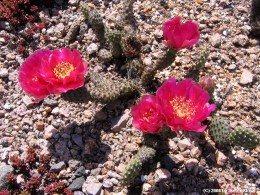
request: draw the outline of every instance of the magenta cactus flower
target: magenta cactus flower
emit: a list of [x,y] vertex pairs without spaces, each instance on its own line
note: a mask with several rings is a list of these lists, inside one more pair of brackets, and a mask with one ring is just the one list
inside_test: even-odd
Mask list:
[[71,50],[67,48],[63,48],[56,50],[47,50],[45,49],[37,51],[33,54],[21,65],[19,75],[19,82],[24,91],[38,100],[36,101],[40,101],[50,94],[60,94],[68,91],[69,90],[76,89],[83,86],[85,79],[85,75],[88,69],[87,66],[87,62],[83,61],[78,50]]
[[173,19],[168,21],[163,24],[163,33],[166,45],[167,45],[177,50],[190,47],[197,43],[200,37],[199,31],[199,27],[197,23],[190,21],[186,21],[185,23],[181,23],[181,18],[182,17],[178,16],[173,18]]
[[165,82],[158,90],[156,94],[157,100],[160,105],[162,114],[163,114],[167,125],[173,130],[177,132],[180,130],[194,131],[198,132],[202,132],[206,129],[206,125],[201,126],[201,122],[205,120],[209,115],[212,112],[217,108],[214,104],[210,105],[208,102],[210,98],[208,93],[204,90],[198,84],[193,82],[191,79],[187,79],[178,83],[176,82],[175,78],[171,78]]
[[160,107],[155,96],[151,95],[144,95],[139,103],[131,108],[131,112],[133,119],[133,123],[132,121],[133,126],[142,131],[146,133],[157,133],[161,130],[164,125],[164,118],[162,114],[161,115]]

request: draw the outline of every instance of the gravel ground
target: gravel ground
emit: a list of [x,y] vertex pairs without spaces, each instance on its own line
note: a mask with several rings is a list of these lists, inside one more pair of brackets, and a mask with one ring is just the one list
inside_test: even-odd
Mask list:
[[[249,151],[239,147],[221,148],[216,145],[207,134],[185,133],[173,139],[168,139],[169,150],[162,150],[156,159],[148,163],[147,167],[143,167],[141,174],[134,185],[127,188],[120,185],[120,178],[127,163],[143,143],[142,133],[131,126],[130,106],[135,103],[137,98],[123,101],[119,100],[107,105],[90,102],[83,104],[69,103],[57,96],[50,96],[40,103],[36,104],[22,90],[18,82],[18,73],[19,67],[26,58],[36,50],[44,48],[53,49],[64,47],[74,48],[78,49],[83,57],[89,64],[90,70],[99,71],[106,69],[114,74],[113,65],[109,66],[102,64],[97,57],[97,52],[102,46],[90,26],[84,22],[84,17],[80,9],[78,0],[70,0],[66,2],[56,0],[53,8],[46,8],[40,12],[40,18],[47,25],[39,32],[34,34],[32,39],[26,42],[26,52],[18,52],[15,45],[23,40],[28,26],[13,31],[8,23],[0,22],[0,43],[1,47],[0,60],[0,159],[3,166],[7,166],[9,156],[16,154],[24,156],[29,146],[35,147],[42,154],[50,154],[52,158],[50,164],[51,168],[58,170],[60,181],[64,181],[75,194],[175,194],[208,194],[215,189],[221,190],[232,189],[237,192],[247,190],[255,194],[260,193],[260,147]],[[134,11],[137,27],[137,32],[145,43],[146,51],[141,53],[141,58],[146,65],[153,63],[159,56],[164,47],[161,24],[167,20],[177,15],[181,16],[185,20],[193,20],[199,23],[201,35],[199,43],[192,48],[181,50],[177,55],[176,60],[173,65],[156,75],[160,83],[173,76],[179,79],[187,78],[195,64],[200,53],[206,48],[210,52],[205,66],[200,74],[210,73],[216,81],[214,99],[219,108],[213,115],[228,117],[232,128],[238,126],[249,127],[260,134],[260,65],[259,60],[260,52],[259,41],[250,35],[251,29],[249,21],[250,15],[250,1],[200,0],[155,1],[145,0],[134,2]],[[122,11],[122,2],[118,0],[108,1],[86,1],[89,7],[96,8],[102,16],[105,23],[110,29],[114,29],[120,19]],[[11,37],[7,42],[3,37],[5,36]],[[2,180],[0,173],[0,186],[3,187]],[[83,174],[77,174],[80,170]]]

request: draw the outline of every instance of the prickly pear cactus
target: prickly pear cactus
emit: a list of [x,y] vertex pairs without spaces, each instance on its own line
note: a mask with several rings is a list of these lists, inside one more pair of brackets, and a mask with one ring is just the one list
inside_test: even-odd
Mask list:
[[137,34],[130,33],[128,33],[123,36],[121,41],[122,47],[124,53],[127,58],[139,57],[142,45],[140,40],[139,39],[136,35]]
[[241,127],[237,127],[236,129],[231,132],[230,137],[231,142],[235,145],[247,148],[254,148],[258,145],[260,145],[260,137],[256,135],[256,133],[251,129]]
[[123,52],[121,44],[121,40],[122,34],[120,31],[114,30],[112,31],[107,31],[106,33],[107,41],[108,39],[110,49],[112,53],[113,57],[118,58],[122,57]]
[[106,103],[111,102],[121,97],[124,97],[132,94],[138,91],[138,83],[134,80],[128,80],[120,78],[115,77],[114,79],[108,76],[103,73],[91,73],[89,76],[89,80],[86,85],[87,90],[89,93],[91,98],[95,101],[101,102],[102,103]]
[[139,159],[143,164],[154,158],[156,154],[156,150],[150,147],[146,146],[142,146],[138,152],[134,157],[135,158]]
[[130,78],[133,78],[140,77],[145,67],[145,66],[139,58],[134,58],[129,60],[128,60],[126,64],[126,67],[130,76]]
[[125,23],[129,24],[133,24],[134,23],[134,19],[133,6],[134,0],[123,0],[123,15]]
[[104,62],[110,62],[113,58],[112,53],[109,51],[105,49],[101,49],[98,53],[98,57]]
[[215,117],[211,122],[210,126],[209,124],[210,130],[210,135],[213,137],[214,141],[220,144],[227,144],[229,141],[230,129],[229,122],[225,119],[221,117]]
[[133,183],[134,183],[135,178],[139,175],[142,168],[142,162],[140,160],[136,158],[132,158],[129,162],[122,177],[121,182],[122,185],[129,185]]
[[167,50],[166,53],[159,58],[156,63],[155,63],[150,66],[146,66],[141,77],[142,84],[145,86],[149,85],[153,80],[155,75],[156,74],[158,70],[162,70],[167,67],[171,65],[175,59],[175,58],[177,51],[170,48],[170,49]]

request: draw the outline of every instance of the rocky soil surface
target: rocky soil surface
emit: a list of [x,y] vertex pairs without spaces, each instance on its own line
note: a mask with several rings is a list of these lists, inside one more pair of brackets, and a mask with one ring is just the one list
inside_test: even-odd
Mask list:
[[[34,34],[32,39],[25,44],[26,52],[17,52],[17,44],[23,37],[28,27],[13,30],[9,24],[2,21],[0,27],[0,156],[1,163],[0,189],[6,187],[4,176],[13,170],[8,161],[10,155],[18,154],[22,157],[26,155],[26,151],[29,146],[36,148],[42,154],[51,154],[50,168],[58,174],[59,180],[64,182],[76,195],[91,194],[179,194],[207,194],[216,190],[224,190],[231,189],[236,192],[246,192],[260,193],[260,148],[246,150],[240,147],[222,148],[214,143],[208,134],[186,133],[166,140],[170,149],[161,151],[157,158],[150,162],[141,170],[141,175],[131,187],[125,187],[120,184],[121,176],[127,163],[138,150],[143,143],[143,136],[141,132],[131,126],[130,107],[135,104],[140,96],[126,100],[119,100],[107,105],[90,102],[82,104],[70,103],[57,96],[50,96],[38,104],[34,103],[30,97],[23,92],[18,82],[19,67],[28,56],[38,49],[46,48],[51,49],[66,47],[78,49],[84,59],[88,62],[90,70],[98,72],[105,69],[113,73],[114,69],[113,64],[103,64],[96,55],[102,46],[94,32],[84,19],[79,0],[70,0],[66,2],[59,0],[55,0],[55,5],[50,8],[44,8],[40,13],[40,19],[47,25],[41,31]],[[180,80],[188,77],[200,53],[207,47],[209,55],[205,66],[200,74],[210,73],[216,81],[216,88],[214,94],[214,98],[218,108],[214,115],[229,118],[232,129],[238,126],[249,127],[260,134],[260,50],[259,41],[250,35],[251,30],[250,21],[250,1],[204,0],[179,0],[175,1],[151,0],[134,2],[134,11],[138,33],[145,44],[145,49],[141,55],[143,62],[148,66],[158,58],[163,47],[163,37],[161,24],[167,20],[177,15],[181,16],[183,20],[193,20],[199,23],[201,38],[197,45],[189,49],[181,50],[177,55],[176,61],[170,67],[155,75],[160,83],[173,76]],[[98,10],[102,16],[105,23],[110,29],[114,29],[120,19],[122,11],[122,2],[118,0],[104,1],[99,0],[87,1],[88,6]],[[6,41],[5,37],[11,38]]]

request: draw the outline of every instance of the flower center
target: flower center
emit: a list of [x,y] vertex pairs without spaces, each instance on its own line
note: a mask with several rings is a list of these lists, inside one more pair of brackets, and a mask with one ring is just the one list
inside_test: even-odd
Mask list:
[[153,115],[153,111],[149,110],[150,111],[146,111],[143,115],[143,119],[148,122],[150,117]]
[[68,76],[69,76],[72,71],[76,69],[75,68],[71,63],[67,62],[62,62],[58,64],[57,64],[53,70],[54,76],[59,79],[63,79]]
[[175,113],[175,115],[183,119],[188,120],[192,119],[196,112],[197,106],[195,106],[191,100],[185,100],[184,97],[174,97],[170,102]]
[[37,82],[38,80],[38,78],[36,76],[32,78],[32,81]]

